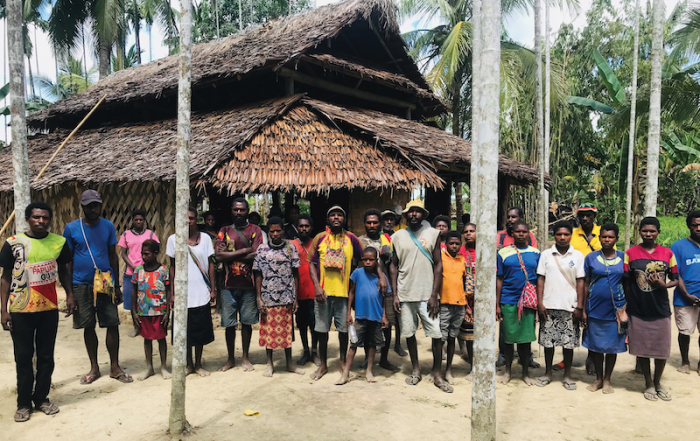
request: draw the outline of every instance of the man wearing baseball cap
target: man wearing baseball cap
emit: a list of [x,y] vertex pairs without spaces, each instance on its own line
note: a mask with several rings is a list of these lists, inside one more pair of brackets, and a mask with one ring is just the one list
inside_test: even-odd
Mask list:
[[591,252],[600,250],[602,246],[599,239],[600,233],[600,226],[594,223],[597,213],[597,209],[594,204],[589,203],[585,203],[580,205],[576,213],[580,226],[574,229],[572,234],[571,245],[585,256]]
[[[101,376],[97,358],[98,338],[95,329],[98,322],[101,328],[106,328],[106,344],[111,363],[110,370],[110,377],[124,383],[129,383],[133,381],[132,377],[123,371],[118,362],[119,348],[119,317],[116,305],[122,302],[122,295],[119,284],[119,265],[116,251],[117,239],[113,223],[101,217],[102,209],[102,198],[96,190],[85,190],[81,197],[81,206],[85,216],[66,225],[63,235],[73,256],[73,292],[77,308],[73,315],[73,329],[83,329],[85,343],[91,366],[90,371],[79,379],[81,384],[90,384]],[[111,276],[114,289],[114,296],[95,292],[94,282],[97,269]]]

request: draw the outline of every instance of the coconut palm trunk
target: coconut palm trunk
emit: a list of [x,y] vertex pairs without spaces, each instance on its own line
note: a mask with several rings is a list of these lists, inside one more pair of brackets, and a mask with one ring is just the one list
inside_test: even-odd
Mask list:
[[633,67],[631,88],[630,109],[630,121],[627,172],[626,204],[625,229],[625,250],[629,249],[631,242],[632,225],[631,224],[634,212],[635,214],[637,209],[635,205],[633,213],[632,201],[633,197],[632,195],[634,175],[634,150],[636,135],[636,104],[639,46],[639,17],[640,13],[639,0],[635,0],[634,37],[634,44]]
[[663,59],[663,40],[664,6],[664,0],[655,0],[653,6],[652,29],[651,68],[649,123],[647,158],[647,177],[644,202],[644,216],[656,216],[658,192],[658,175],[660,140],[661,94],[661,78]]
[[478,145],[477,141],[478,137],[479,105],[478,99],[481,76],[480,67],[481,35],[481,0],[473,0],[472,13],[472,44],[471,101],[472,112],[471,131],[472,148],[471,157],[469,194],[470,208],[470,212],[473,213],[477,211],[479,189],[477,183],[475,171],[474,171]]
[[498,199],[498,170],[500,94],[500,75],[501,1],[482,1],[480,14],[480,45],[477,50],[480,54],[480,74],[476,89],[479,90],[478,117],[479,133],[475,140],[476,154],[472,156],[473,173],[476,177],[476,186],[479,190],[475,220],[477,226],[477,266],[474,317],[474,355],[471,424],[471,440],[496,440],[496,398],[495,394],[496,332],[496,321],[494,312],[496,307],[496,250],[493,245],[496,241],[497,219],[497,204],[492,203]]
[[547,226],[546,222],[547,208],[544,204],[546,199],[545,179],[545,165],[546,161],[545,154],[544,133],[543,88],[542,63],[541,0],[535,0],[534,9],[535,34],[534,49],[536,61],[536,141],[536,150],[538,154],[538,168],[539,172],[538,185],[538,193],[539,199],[537,203],[538,242],[540,248],[546,248],[547,244]]
[[[545,33],[544,37],[545,53],[545,78],[544,101],[544,141],[543,145],[544,155],[544,160],[542,166],[545,174],[549,174],[550,154],[550,142],[551,138],[550,133],[550,120],[551,114],[550,110],[551,98],[551,68],[550,45],[549,37],[550,31],[550,25],[549,0],[545,0]],[[544,240],[541,245],[542,249],[545,248],[548,231],[549,215],[549,193],[542,183],[542,187],[540,190],[541,217],[539,223],[544,226]]]
[[177,265],[175,276],[175,310],[173,332],[174,336],[173,353],[173,366],[169,427],[170,437],[177,437],[186,431],[188,425],[185,414],[186,356],[187,340],[188,272],[188,239],[189,235],[188,216],[188,209],[190,198],[189,157],[190,135],[191,96],[192,0],[180,0],[181,10],[181,26],[179,52],[178,115],[177,138],[176,208],[176,240],[175,261]]
[[27,142],[26,109],[25,102],[24,50],[22,26],[23,18],[23,11],[22,0],[7,0],[7,25],[8,55],[10,75],[11,131],[12,139],[12,159],[14,171],[14,194],[15,224],[16,234],[29,230],[24,214],[25,208],[29,205],[31,197],[30,192],[30,181]]

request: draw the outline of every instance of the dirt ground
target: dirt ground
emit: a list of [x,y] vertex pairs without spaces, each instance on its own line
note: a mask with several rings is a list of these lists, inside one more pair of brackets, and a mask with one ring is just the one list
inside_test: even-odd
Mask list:
[[[465,380],[469,366],[458,359],[454,370],[457,380],[453,394],[443,393],[425,379],[416,386],[407,386],[403,381],[410,370],[410,360],[391,352],[390,361],[402,367],[402,372],[391,374],[375,366],[376,384],[368,384],[361,375],[345,386],[334,386],[338,376],[338,346],[335,332],[330,335],[330,373],[317,382],[311,381],[312,364],[307,365],[305,376],[283,372],[283,351],[275,351],[276,372],[272,378],[264,378],[265,350],[257,345],[257,331],[254,332],[251,356],[256,371],[247,373],[239,367],[225,373],[215,372],[226,360],[224,331],[216,329],[216,341],[204,348],[204,366],[213,373],[208,377],[187,377],[187,418],[193,429],[189,440],[242,440],[282,438],[288,440],[384,440],[403,439],[464,440],[470,438],[471,384]],[[500,440],[634,440],[648,438],[668,440],[691,440],[700,438],[697,409],[700,392],[700,376],[677,373],[680,357],[674,334],[673,351],[663,379],[674,395],[671,402],[649,402],[642,397],[643,377],[633,373],[634,358],[628,354],[621,354],[613,376],[614,394],[591,393],[584,388],[593,381],[582,366],[574,369],[574,379],[578,381],[578,391],[566,391],[561,384],[561,374],[555,374],[555,380],[548,388],[528,387],[516,379],[507,385],[497,385],[497,433]],[[99,331],[100,345],[99,354],[103,377],[88,386],[79,385],[79,377],[90,369],[81,331],[72,330],[71,319],[62,316],[59,326],[51,398],[62,410],[51,418],[36,412],[27,423],[13,423],[16,398],[16,380],[11,337],[6,331],[0,335],[0,439],[17,440],[66,438],[82,440],[166,440],[171,382],[158,376],[126,385],[110,379],[103,331]],[[127,337],[131,326],[123,322],[120,328],[121,342],[120,363],[134,377],[145,368],[142,339]],[[424,378],[431,367],[430,340],[419,337],[419,352]],[[586,349],[575,350],[575,365],[583,366]],[[693,338],[691,361],[695,367],[698,361],[697,339]],[[533,346],[536,360],[544,364],[543,351]],[[295,360],[300,356],[301,345],[297,338],[294,347]],[[257,411],[260,416],[243,416],[246,409]],[[543,374],[544,368],[534,370],[534,375]],[[357,361],[354,373],[362,374]],[[237,362],[240,358],[240,344],[237,348]],[[515,379],[521,373],[514,367]]]

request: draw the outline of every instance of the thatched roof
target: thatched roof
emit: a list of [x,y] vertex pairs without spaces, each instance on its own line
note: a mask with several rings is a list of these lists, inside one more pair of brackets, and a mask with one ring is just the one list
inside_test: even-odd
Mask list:
[[[439,189],[444,185],[438,173],[448,170],[468,170],[471,154],[469,142],[433,127],[375,111],[342,107],[295,95],[285,98],[261,102],[231,109],[193,115],[191,129],[191,180],[199,186],[210,185],[229,192],[285,190],[325,192],[330,189],[345,188],[379,189],[384,188],[409,189],[418,183]],[[87,185],[109,182],[170,181],[175,179],[177,119],[83,130],[74,136],[40,180],[32,185],[35,190],[69,182],[78,182]],[[34,177],[69,131],[57,130],[49,134],[33,136],[29,141],[30,173]],[[500,173],[522,183],[536,183],[537,175],[535,168],[500,156]],[[0,192],[11,191],[13,179],[11,166],[0,169]],[[2,163],[11,164],[11,152],[7,148],[0,156]]]
[[[391,65],[395,73],[374,71],[359,64],[348,68],[407,88],[416,95],[428,111],[427,116],[443,113],[444,108],[433,94],[413,60],[407,55],[405,43],[401,37],[392,0],[349,0],[344,2],[318,8],[308,12],[275,20],[263,26],[255,27],[221,40],[195,45],[192,51],[192,85],[195,96],[198,89],[216,83],[239,80],[254,71],[262,69],[273,69],[296,62],[299,58],[312,52],[318,47],[318,52],[330,45],[330,41],[344,30],[363,20],[362,29],[370,33],[375,31],[381,34],[391,55],[382,52],[384,59],[393,58]],[[174,55],[153,62],[118,71],[100,81],[82,93],[57,102],[44,110],[28,116],[28,124],[36,128],[53,127],[50,121],[65,118],[73,120],[87,113],[104,94],[108,96],[92,120],[100,114],[130,102],[150,100],[176,94],[178,81],[178,56]]]

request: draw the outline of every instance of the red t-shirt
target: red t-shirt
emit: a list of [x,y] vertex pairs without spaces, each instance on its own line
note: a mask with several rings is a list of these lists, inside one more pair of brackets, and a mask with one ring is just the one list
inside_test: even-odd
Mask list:
[[[497,244],[501,247],[507,247],[514,244],[514,238],[508,235],[506,230],[502,230],[497,233]],[[537,248],[537,241],[535,236],[531,231],[529,234],[528,245],[533,246],[531,247]]]
[[308,253],[310,251],[313,241],[309,241],[306,248],[300,243],[299,239],[295,239],[290,241],[296,248],[300,259],[301,265],[299,269],[299,291],[297,296],[297,300],[313,300],[315,297],[315,292],[313,283],[310,276]]
[[[235,260],[225,263],[225,277],[224,288],[230,290],[250,290],[254,289],[254,284],[252,274],[252,261],[240,261]],[[220,243],[224,243],[227,247],[228,251],[235,251],[239,249],[246,248],[248,245],[241,239],[232,226],[225,226],[220,229],[216,242],[215,249]],[[262,231],[257,225],[249,224],[243,230],[239,230],[248,240],[255,253],[262,242]]]

